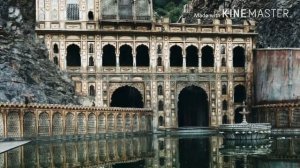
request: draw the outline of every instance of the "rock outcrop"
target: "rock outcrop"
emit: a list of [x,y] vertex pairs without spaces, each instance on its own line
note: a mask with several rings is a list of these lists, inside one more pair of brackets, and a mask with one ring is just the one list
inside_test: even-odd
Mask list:
[[[256,22],[256,30],[258,34],[257,46],[266,48],[269,47],[279,48],[280,47],[300,47],[300,0],[269,0],[271,1],[259,0],[254,1],[252,0],[210,0],[205,3],[205,0],[193,0],[192,7],[193,5],[193,12],[208,13],[213,13],[220,10],[224,9],[257,9],[255,10],[263,9],[289,9],[289,18],[285,18],[267,17],[263,18],[261,17],[253,18]],[[193,20],[191,17],[186,20]]]
[[23,3],[17,3],[20,1],[9,0],[0,0],[0,70],[0,102],[14,102],[23,103],[26,97],[33,103],[67,104],[78,104],[78,101],[75,95],[73,84],[66,73],[60,71],[58,67],[48,60],[48,53],[43,41],[39,41],[35,39],[34,33],[35,11],[34,1],[21,1]]

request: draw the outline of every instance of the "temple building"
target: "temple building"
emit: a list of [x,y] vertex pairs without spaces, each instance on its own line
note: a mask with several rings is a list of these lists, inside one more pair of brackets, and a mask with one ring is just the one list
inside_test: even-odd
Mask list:
[[153,112],[153,130],[168,128],[174,128],[190,126],[204,126],[215,127],[223,123],[233,123],[242,121],[239,107],[244,100],[251,105],[253,88],[253,49],[255,49],[255,40],[254,23],[246,21],[234,25],[230,19],[206,21],[198,19],[196,24],[187,24],[183,17],[180,23],[170,23],[169,18],[157,18],[154,14],[152,0],[36,0],[36,32],[38,38],[43,38],[49,51],[49,59],[55,63],[62,71],[67,71],[74,82],[77,94],[86,98],[85,103],[90,106],[119,107],[152,108]]

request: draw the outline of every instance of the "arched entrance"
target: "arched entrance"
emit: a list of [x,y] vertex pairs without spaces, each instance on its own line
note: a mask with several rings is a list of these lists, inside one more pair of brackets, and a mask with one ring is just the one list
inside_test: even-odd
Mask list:
[[214,49],[211,47],[207,45],[208,46],[206,46],[201,49],[202,55],[202,67],[214,67]]
[[182,67],[183,63],[182,50],[180,46],[174,45],[176,46],[172,46],[170,49],[170,67]]
[[73,44],[67,47],[67,66],[81,66],[81,60],[80,51],[80,47],[74,44]]
[[115,90],[112,95],[111,100],[110,106],[113,107],[127,107],[138,108],[142,108],[144,107],[142,94],[135,88],[130,86],[124,86]]
[[245,51],[243,47],[237,46],[239,47],[235,47],[233,50],[233,67],[245,67]]
[[209,126],[209,119],[208,115],[209,111],[208,102],[208,97],[206,93],[202,88],[195,86],[188,86],[181,91],[179,95],[178,108],[178,125],[179,127],[192,126]]
[[150,65],[149,53],[149,49],[148,47],[144,45],[141,45],[137,47],[136,52],[137,53],[136,56],[136,66],[141,67],[146,67]]
[[131,46],[124,44],[126,45],[122,45],[120,48],[120,58],[119,56],[120,62],[120,66],[133,66],[133,59],[132,50]]
[[187,46],[186,53],[186,66],[189,67],[198,67],[198,61],[199,63],[198,54],[198,48],[194,46],[189,46],[188,48]]
[[103,60],[102,65],[105,66],[116,66],[116,60],[115,47],[109,44],[108,44],[104,46],[103,49],[103,53],[102,58]]
[[234,92],[234,103],[241,103],[246,100],[246,88],[242,85],[237,85],[236,87],[235,85]]

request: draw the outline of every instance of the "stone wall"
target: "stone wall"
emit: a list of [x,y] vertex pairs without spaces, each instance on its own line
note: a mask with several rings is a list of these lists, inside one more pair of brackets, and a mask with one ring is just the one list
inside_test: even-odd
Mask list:
[[300,78],[299,80],[300,72],[300,49],[260,49],[256,50],[256,54],[254,60],[254,83],[255,97],[256,103],[261,103],[266,102],[298,100],[300,97]]

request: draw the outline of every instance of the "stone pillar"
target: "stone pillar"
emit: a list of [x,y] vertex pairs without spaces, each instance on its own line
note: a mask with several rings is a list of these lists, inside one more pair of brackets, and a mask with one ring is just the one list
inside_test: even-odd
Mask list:
[[186,55],[183,55],[183,66],[182,69],[183,67],[183,72],[186,72]]
[[54,114],[52,110],[50,110],[49,113],[49,120],[50,118],[49,125],[49,134],[47,135],[52,136],[53,134],[53,129],[52,131],[53,123],[53,114]]
[[6,139],[7,135],[7,117],[8,113],[7,110],[3,110],[3,118],[4,122],[3,120],[4,132],[4,136]]
[[24,109],[21,109],[20,112],[20,137],[23,137],[24,135],[24,127],[23,129],[24,122],[23,124],[24,120]]
[[202,72],[202,62],[201,58],[202,60],[202,55],[201,48],[199,48],[198,55],[199,56],[198,59],[198,64],[199,62],[198,67],[198,71],[201,72]]
[[119,56],[120,56],[118,52],[116,55],[116,68],[119,69],[120,67]]

